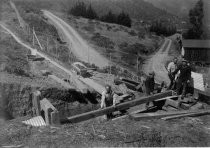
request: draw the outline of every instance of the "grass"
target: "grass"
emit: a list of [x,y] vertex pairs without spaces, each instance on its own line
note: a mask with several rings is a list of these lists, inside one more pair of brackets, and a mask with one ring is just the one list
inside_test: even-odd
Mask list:
[[26,55],[27,51],[27,50],[21,47],[21,46],[14,42],[14,39],[10,38],[6,38],[4,39],[0,39],[0,45],[1,43],[0,50],[1,48],[0,52],[1,56],[0,57],[1,64],[4,65],[2,70],[7,72],[10,73],[16,74],[16,75],[29,77],[30,75],[30,70]]
[[104,36],[100,35],[100,33],[95,33],[91,39],[96,45],[103,48],[114,49],[114,45],[115,46],[114,42],[113,42],[108,38]]
[[[76,124],[72,124],[62,125],[61,127],[55,128],[45,127],[47,128],[30,128],[21,124],[14,122],[10,122],[6,125],[0,127],[1,134],[0,139],[2,141],[2,145],[22,144],[23,146],[36,147],[44,146],[51,147],[69,147],[69,145],[73,146],[82,147],[98,147],[96,146],[105,147],[144,147],[170,147],[177,146],[175,147],[184,146],[209,146],[209,134],[205,130],[206,123],[202,124],[193,120],[187,118],[180,120],[168,121],[154,120],[150,120],[134,121],[127,118],[113,121],[103,121],[99,118]],[[10,133],[7,132],[9,129]]]
[[[141,31],[114,24],[105,23],[93,20],[86,19],[79,17],[70,16],[66,14],[61,11],[55,14],[62,18],[78,31],[82,37],[86,40],[100,53],[109,59],[109,53],[115,53],[111,55],[114,63],[115,62],[128,67],[131,70],[135,71],[136,64],[136,59],[132,57],[134,52],[138,51],[143,55],[148,55],[156,51],[157,48],[161,39],[155,36],[149,36],[146,31],[141,27]],[[50,28],[54,28],[49,25],[51,24],[46,24],[46,22],[42,20],[42,18],[37,11],[32,9],[31,5],[27,6],[29,2],[24,3],[18,0],[16,3],[21,12],[25,19],[30,24],[35,24],[35,27],[38,31],[57,36],[57,33],[54,33],[54,29],[47,29]],[[64,49],[57,51],[52,47],[47,53],[50,55],[67,64],[69,64],[67,61],[69,53]],[[42,4],[34,4],[35,8],[43,8],[46,2],[45,0]],[[132,53],[130,56],[124,55],[119,51],[128,52]],[[125,47],[122,46],[125,42],[129,45]],[[46,41],[46,37],[41,37],[42,39]],[[48,5],[54,5],[53,2]],[[46,9],[50,9],[47,7],[46,5]],[[41,25],[41,28],[37,27]],[[43,44],[47,44],[44,41]]]

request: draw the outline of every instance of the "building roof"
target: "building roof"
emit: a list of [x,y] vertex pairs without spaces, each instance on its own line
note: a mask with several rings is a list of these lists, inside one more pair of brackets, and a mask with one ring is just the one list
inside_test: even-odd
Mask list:
[[183,40],[183,47],[194,48],[210,48],[210,40]]

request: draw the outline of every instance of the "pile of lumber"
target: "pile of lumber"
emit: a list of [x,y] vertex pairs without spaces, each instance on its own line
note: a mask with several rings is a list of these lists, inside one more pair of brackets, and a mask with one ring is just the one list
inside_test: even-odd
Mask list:
[[184,117],[191,117],[204,115],[208,115],[210,114],[210,110],[207,110],[204,109],[200,110],[194,110],[178,111],[169,112],[155,113],[147,113],[131,114],[129,115],[131,119],[138,121],[140,120],[147,119],[161,119],[166,120],[179,118]]
[[159,106],[161,103],[159,102],[163,102],[162,110],[159,110],[159,112],[147,113],[131,113],[129,116],[130,118],[135,120],[138,121],[144,119],[160,119],[160,118],[164,120],[174,119],[184,117],[189,117],[205,115],[210,114],[210,110],[205,110],[203,105],[201,101],[200,103],[197,99],[190,95],[188,95],[184,98],[182,100],[180,96],[169,96],[165,98],[160,98],[162,99],[155,100],[155,104],[159,103]]

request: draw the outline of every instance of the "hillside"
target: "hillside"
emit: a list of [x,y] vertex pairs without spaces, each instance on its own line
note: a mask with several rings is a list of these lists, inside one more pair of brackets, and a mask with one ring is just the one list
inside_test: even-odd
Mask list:
[[[131,17],[136,19],[151,20],[162,17],[173,17],[173,15],[168,13],[165,11],[155,7],[151,4],[142,0],[81,0],[79,1],[83,1],[88,4],[91,3],[93,7],[99,15],[102,15],[106,13],[110,10],[111,10],[115,13],[120,13],[118,12],[124,11],[128,13]],[[44,0],[46,1],[38,0],[35,1],[29,0],[26,2],[30,2],[30,5],[34,5],[40,4],[40,8],[45,8],[47,7],[51,9],[58,10],[67,11],[78,1],[76,0],[70,0],[72,1],[66,0]],[[14,0],[17,1],[24,1],[22,0]],[[56,4],[56,5],[53,4],[57,3]]]
[[187,16],[189,11],[194,5],[197,1],[198,0],[143,0],[146,2],[152,3],[155,7],[168,11],[168,12],[178,16],[181,17],[185,17]]

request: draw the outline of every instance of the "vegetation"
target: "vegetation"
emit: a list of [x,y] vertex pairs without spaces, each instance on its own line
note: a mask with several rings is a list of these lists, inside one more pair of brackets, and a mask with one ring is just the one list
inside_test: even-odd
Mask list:
[[175,24],[172,23],[172,22],[162,19],[158,19],[160,20],[155,20],[152,24],[150,28],[150,32],[154,32],[158,35],[160,35],[169,36],[175,33],[176,33],[176,28]]
[[184,36],[184,38],[191,39],[201,39],[203,34],[203,22],[202,22],[204,15],[203,5],[203,1],[201,0],[199,0],[196,4],[194,8],[192,8],[189,12],[189,20],[191,24],[191,26],[187,33]]
[[9,40],[1,40],[0,42],[1,46],[0,48],[1,48],[0,52],[1,56],[0,58],[1,64],[5,64],[4,68],[3,70],[7,72],[12,74],[12,73],[16,75],[29,77],[30,75],[29,76],[30,71],[30,67],[29,67],[26,55],[23,53],[26,53],[26,50],[21,47],[21,46],[14,43],[13,45],[13,39]]
[[93,37],[92,36],[92,41],[94,41],[95,42],[97,46],[110,49],[114,49],[114,45],[115,46],[114,42],[113,42],[108,38],[104,36],[100,35],[100,33],[95,33]]
[[131,23],[132,23],[131,19],[128,14],[127,14],[123,11],[118,15],[115,14],[110,11],[106,14],[99,18],[96,12],[92,7],[90,3],[88,8],[84,2],[77,2],[74,7],[72,7],[69,11],[69,13],[75,16],[79,16],[90,19],[94,19],[104,21],[102,22],[114,23],[125,26],[130,27],[131,27]]

